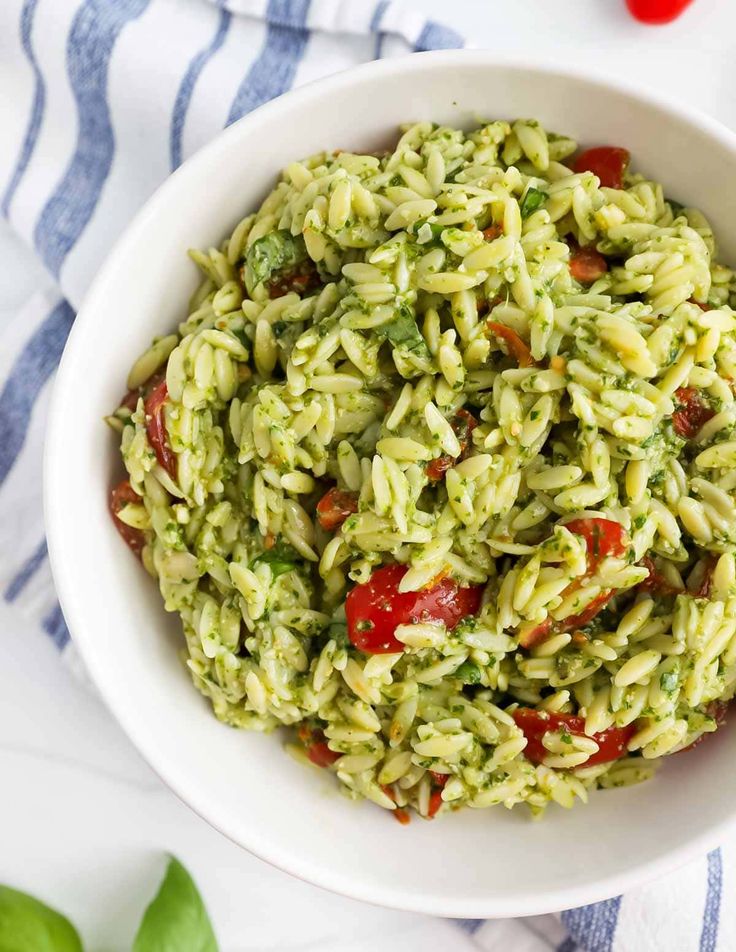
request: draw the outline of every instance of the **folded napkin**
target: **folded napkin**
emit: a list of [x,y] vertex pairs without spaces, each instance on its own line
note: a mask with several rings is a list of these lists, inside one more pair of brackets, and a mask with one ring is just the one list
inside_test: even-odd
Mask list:
[[[100,262],[132,216],[165,177],[218,131],[268,100],[304,82],[371,59],[423,50],[464,46],[462,36],[397,2],[360,0],[3,0],[0,11],[0,95],[4,100],[3,144],[0,148],[0,210],[45,265],[47,276],[0,336],[0,590],[70,655],[69,635],[54,591],[48,564],[41,505],[41,453],[50,385],[78,305]],[[722,895],[736,889],[736,849],[717,850],[681,871],[635,893],[559,914],[523,920],[458,921],[457,948],[521,952],[627,951],[736,950],[736,917],[721,914]]]

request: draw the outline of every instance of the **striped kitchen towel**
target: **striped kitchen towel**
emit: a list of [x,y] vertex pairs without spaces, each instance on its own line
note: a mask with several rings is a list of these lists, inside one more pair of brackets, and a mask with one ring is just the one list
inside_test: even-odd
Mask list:
[[[385,0],[33,0],[2,0],[0,7],[0,98],[3,102],[3,136],[0,148],[0,210],[45,265],[46,277],[16,316],[0,332],[0,592],[41,626],[60,649],[69,654],[69,636],[54,592],[48,564],[41,507],[41,454],[49,388],[78,304],[107,250],[142,203],[171,171],[225,126],[293,86],[364,61],[418,50],[463,46],[463,37],[402,4]],[[639,892],[556,915],[524,920],[458,922],[457,948],[518,952],[548,951],[620,952],[736,950],[736,923],[732,915],[721,915],[722,896],[736,895],[736,849],[723,849]]]

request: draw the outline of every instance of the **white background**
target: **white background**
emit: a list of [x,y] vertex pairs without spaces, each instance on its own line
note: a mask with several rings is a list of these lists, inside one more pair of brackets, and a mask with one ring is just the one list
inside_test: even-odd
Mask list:
[[[452,952],[470,948],[470,940],[454,924],[375,908],[329,895],[284,875],[243,852],[210,829],[168,792],[138,756],[96,696],[61,663],[53,646],[4,605],[0,608],[0,881],[34,892],[67,913],[79,926],[90,950],[120,952],[129,947],[135,926],[162,873],[165,851],[175,852],[193,871],[215,922],[223,952],[247,950],[326,950],[343,952],[441,949]],[[697,0],[675,25],[645,29],[630,18],[620,0],[415,0],[427,13],[456,27],[476,45],[557,63],[578,62],[664,90],[736,127],[736,69],[733,46],[736,35],[736,4],[731,0]],[[31,255],[0,225],[0,321],[10,320],[22,301],[40,282]]]

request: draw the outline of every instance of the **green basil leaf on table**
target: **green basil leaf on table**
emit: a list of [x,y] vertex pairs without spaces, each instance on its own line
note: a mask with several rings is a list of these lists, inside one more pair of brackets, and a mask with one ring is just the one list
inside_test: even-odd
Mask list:
[[169,862],[166,873],[158,892],[146,910],[133,944],[133,952],[218,952],[217,941],[204,904],[195,884],[188,872],[176,858],[172,857]]
[[83,947],[77,932],[68,920],[62,915],[31,896],[11,888],[0,885],[0,952],[82,952]]

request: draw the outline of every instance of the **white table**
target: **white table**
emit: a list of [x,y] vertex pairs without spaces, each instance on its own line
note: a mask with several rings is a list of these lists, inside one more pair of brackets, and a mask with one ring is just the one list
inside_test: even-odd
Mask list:
[[[456,952],[471,948],[471,940],[452,923],[379,909],[336,897],[280,873],[229,843],[181,804],[141,760],[90,687],[79,682],[44,636],[28,628],[13,610],[0,603],[0,665],[3,675],[0,693],[0,880],[31,891],[66,912],[79,926],[90,949],[119,952],[130,947],[133,930],[162,873],[166,850],[177,854],[195,874],[216,925],[223,952],[298,950],[410,952],[435,948]],[[475,43],[532,60],[573,61],[664,89],[736,127],[736,102],[732,39],[736,32],[736,7],[731,0],[698,0],[681,20],[668,28],[640,28],[625,14],[622,0],[457,0],[415,0],[437,19],[449,18]],[[0,321],[8,320],[39,278],[31,257],[0,225]]]

